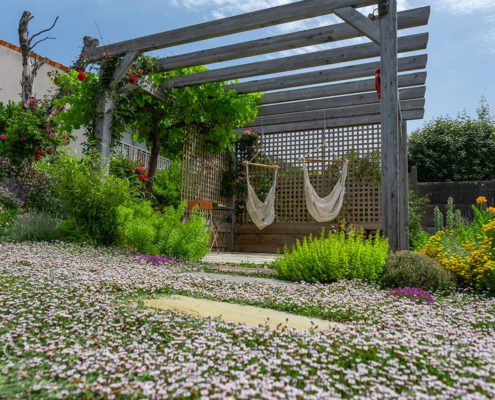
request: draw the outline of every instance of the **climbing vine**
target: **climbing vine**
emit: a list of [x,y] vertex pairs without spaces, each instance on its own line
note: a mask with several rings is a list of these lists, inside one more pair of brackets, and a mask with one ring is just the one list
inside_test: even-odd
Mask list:
[[166,72],[157,72],[156,59],[142,55],[134,63],[125,77],[112,90],[107,91],[117,63],[113,58],[101,66],[103,73],[98,74],[73,71],[54,78],[66,95],[57,100],[58,104],[68,106],[56,118],[64,129],[71,130],[87,127],[90,144],[95,138],[95,128],[98,117],[98,102],[102,93],[106,90],[115,103],[112,115],[112,144],[116,144],[126,131],[130,131],[136,139],[147,144],[151,151],[148,173],[147,191],[151,193],[158,155],[162,155],[174,158],[181,151],[185,130],[193,130],[203,136],[206,150],[212,153],[218,153],[231,149],[239,137],[235,129],[253,121],[257,113],[260,94],[239,95],[234,91],[225,91],[225,83],[218,82],[177,89],[173,88],[163,91],[163,99],[159,100],[140,88],[139,81],[144,78],[155,88],[160,88],[164,80],[182,75],[205,71],[207,67],[201,66]]

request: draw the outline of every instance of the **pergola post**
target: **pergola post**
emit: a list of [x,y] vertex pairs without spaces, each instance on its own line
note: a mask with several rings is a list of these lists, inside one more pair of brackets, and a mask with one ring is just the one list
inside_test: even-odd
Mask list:
[[398,187],[399,193],[399,245],[398,250],[408,250],[409,248],[409,190],[408,161],[407,140],[408,140],[407,133],[407,121],[403,120],[401,124],[401,129],[399,141],[399,185]]
[[400,128],[399,124],[398,73],[398,63],[397,56],[398,50],[397,27],[397,0],[380,0],[378,6],[379,10],[380,34],[381,72],[381,123],[382,135],[381,158],[382,163],[381,182],[381,196],[382,228],[384,235],[388,237],[391,249],[395,251],[399,250],[400,227],[399,208],[399,144]]
[[112,113],[114,105],[114,101],[106,90],[99,98],[97,107],[98,117],[95,128],[95,136],[98,141],[97,146],[97,151],[102,157],[105,169],[108,170],[111,150],[111,133]]
[[[111,83],[109,85],[108,89],[103,92],[98,100],[97,113],[98,111],[98,117],[95,128],[95,134],[97,141],[98,139],[97,149],[103,159],[104,164],[103,168],[108,172],[111,152],[111,135],[112,113],[114,106],[114,101],[110,95],[110,91],[115,88],[118,83],[123,77],[139,54],[139,52],[134,51],[124,55],[121,60],[113,75]],[[102,70],[99,75],[103,74]]]

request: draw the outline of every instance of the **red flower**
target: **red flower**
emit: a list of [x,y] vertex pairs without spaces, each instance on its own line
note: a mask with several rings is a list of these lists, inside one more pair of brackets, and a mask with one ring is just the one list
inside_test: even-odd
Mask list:
[[41,159],[42,158],[44,154],[42,150],[38,149],[34,154],[34,158],[36,162],[37,161]]
[[136,76],[132,74],[131,74],[128,81],[130,84],[134,84],[136,81]]
[[139,175],[138,178],[140,181],[145,182],[147,180],[147,176],[145,175]]
[[62,143],[67,146],[70,142],[67,140],[66,140]]
[[22,135],[20,139],[23,143],[24,142],[28,140],[27,136],[23,135],[23,137]]
[[3,134],[0,134],[0,140],[4,141],[5,140],[7,139],[7,135],[5,133],[1,133]]
[[80,81],[84,81],[86,79],[86,75],[84,71],[79,71],[77,75],[77,79]]
[[28,103],[30,106],[35,105],[37,101],[36,100],[35,98],[31,98],[28,102]]

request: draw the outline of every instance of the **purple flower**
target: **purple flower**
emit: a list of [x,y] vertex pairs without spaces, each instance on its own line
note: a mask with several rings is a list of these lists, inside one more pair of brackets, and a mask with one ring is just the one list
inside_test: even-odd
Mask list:
[[405,297],[411,300],[416,302],[430,304],[434,304],[434,298],[429,292],[419,288],[403,287],[405,288],[398,288],[390,290],[388,293],[389,296],[401,297]]
[[157,256],[141,254],[140,254],[132,256],[134,259],[147,262],[154,265],[168,264],[172,263],[177,262],[177,260],[173,258],[165,256]]

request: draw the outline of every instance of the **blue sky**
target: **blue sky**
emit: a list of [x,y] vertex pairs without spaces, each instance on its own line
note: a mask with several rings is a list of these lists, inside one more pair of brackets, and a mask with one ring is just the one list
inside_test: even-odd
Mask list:
[[[50,25],[55,16],[60,16],[60,20],[52,34],[57,39],[42,43],[36,50],[42,54],[62,63],[69,64],[79,55],[83,35],[102,37],[104,44],[163,31],[221,17],[287,3],[292,0],[87,0],[83,1],[67,0],[2,0],[2,11],[0,15],[0,38],[18,44],[17,25],[23,10],[30,10],[35,17],[30,26],[33,32]],[[422,0],[399,0],[399,8],[410,8],[431,4],[432,13],[428,29],[430,33],[427,90],[426,120],[446,114],[454,115],[463,110],[472,115],[479,104],[480,97],[484,95],[495,114],[495,0],[433,0],[429,2]],[[336,17],[327,16],[207,41],[161,51],[154,54],[161,55],[177,54],[207,46],[211,47],[239,41],[337,22]],[[326,48],[329,44],[304,49],[299,52],[309,52]],[[409,123],[411,129],[421,126],[423,121]],[[409,31],[417,32],[424,31],[425,27]],[[268,55],[272,58],[290,53]],[[260,61],[268,56],[257,57]],[[214,69],[223,64],[215,64]]]

